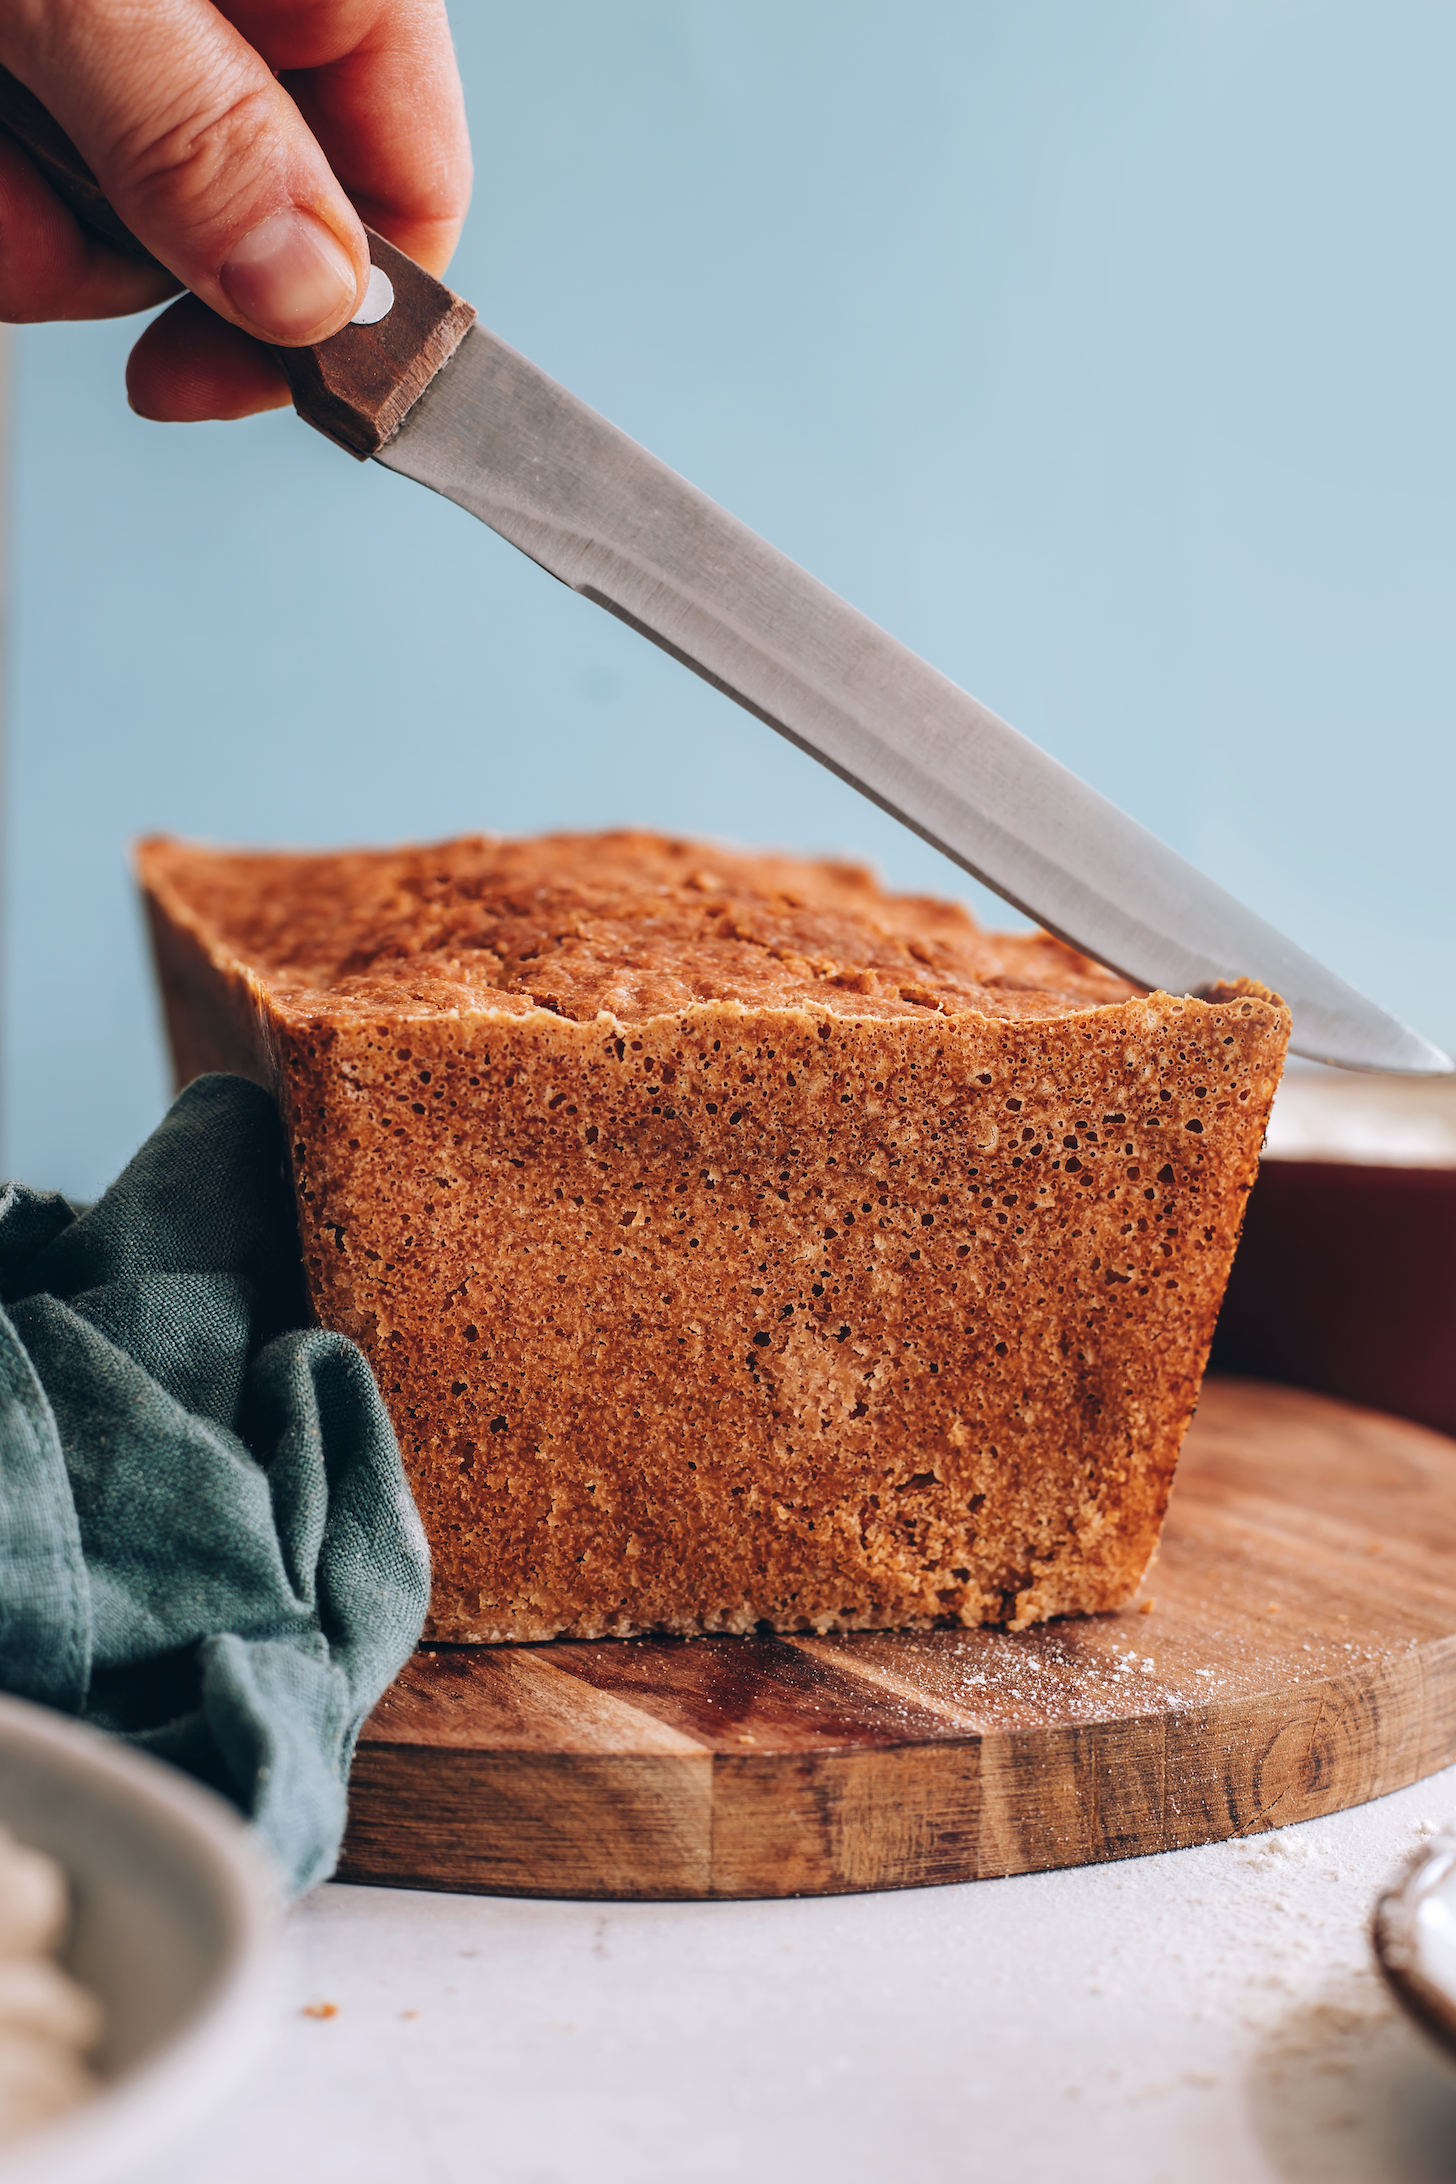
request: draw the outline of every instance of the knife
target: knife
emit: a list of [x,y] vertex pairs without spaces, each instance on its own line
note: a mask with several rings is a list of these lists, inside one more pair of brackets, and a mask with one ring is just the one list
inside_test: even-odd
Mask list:
[[[1448,1056],[1329,971],[1019,733],[884,632],[478,323],[475,309],[369,229],[372,270],[368,296],[356,321],[314,348],[276,349],[301,417],[361,460],[370,458],[465,507],[560,581],[613,614],[854,786],[1039,924],[1140,986],[1189,995],[1247,976],[1280,993],[1292,1011],[1292,1051],[1345,1068],[1438,1074],[1454,1070]],[[132,256],[150,255],[120,221],[72,143],[26,87],[0,69],[0,120],[92,234]]]

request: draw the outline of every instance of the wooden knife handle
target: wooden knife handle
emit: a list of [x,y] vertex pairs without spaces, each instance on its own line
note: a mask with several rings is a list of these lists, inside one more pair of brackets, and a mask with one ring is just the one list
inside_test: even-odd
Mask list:
[[273,352],[287,376],[299,416],[362,460],[372,456],[391,438],[412,407],[454,353],[478,315],[474,308],[372,229],[364,227],[372,263],[388,275],[393,287],[394,302],[384,317],[369,325],[351,323],[321,343],[302,347],[274,347]]
[[[371,259],[392,283],[394,300],[386,314],[371,325],[352,323],[320,344],[272,348],[288,379],[299,416],[362,460],[379,451],[455,350],[477,316],[474,308],[371,229],[365,228]],[[0,128],[21,146],[85,229],[104,244],[138,261],[157,262],[114,212],[74,145],[26,86],[0,68]]]

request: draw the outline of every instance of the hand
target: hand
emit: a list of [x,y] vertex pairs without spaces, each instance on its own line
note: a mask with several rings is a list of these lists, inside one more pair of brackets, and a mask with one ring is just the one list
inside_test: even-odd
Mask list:
[[147,327],[130,356],[126,383],[134,410],[167,422],[238,417],[288,403],[287,382],[263,343],[291,346],[318,341],[349,322],[367,283],[369,258],[360,216],[434,273],[447,266],[469,201],[471,170],[462,96],[442,0],[187,0],[0,0],[0,61],[33,91],[75,142],[120,217],[172,276],[127,259],[89,238],[14,142],[0,134],[0,320],[15,322],[116,316],[148,308],[184,286],[189,292]]

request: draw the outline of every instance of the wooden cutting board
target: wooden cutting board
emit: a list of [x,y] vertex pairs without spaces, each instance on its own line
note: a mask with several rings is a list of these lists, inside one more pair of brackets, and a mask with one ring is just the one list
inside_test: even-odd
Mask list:
[[1456,1758],[1456,1443],[1416,1426],[1287,1388],[1212,1378],[1185,1447],[1161,1548],[1140,1599],[1118,1615],[1060,1622],[1015,1635],[996,1630],[428,1649],[417,1654],[363,1729],[340,1878],[478,1892],[612,1898],[774,1897],[942,1883],[1106,1860],[1250,1833],[1354,1805],[1411,1782]]

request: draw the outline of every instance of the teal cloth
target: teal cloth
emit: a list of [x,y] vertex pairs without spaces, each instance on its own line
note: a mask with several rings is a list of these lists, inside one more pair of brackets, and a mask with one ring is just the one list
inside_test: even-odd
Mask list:
[[280,1116],[265,1091],[239,1077],[211,1076],[194,1081],[106,1195],[80,1215],[60,1196],[7,1184],[0,1195],[0,1686],[118,1733],[221,1790],[251,1818],[297,1892],[332,1872],[342,1836],[348,1770],[361,1723],[419,1640],[428,1598],[428,1553],[388,1418],[364,1355],[347,1338],[310,1327]]

